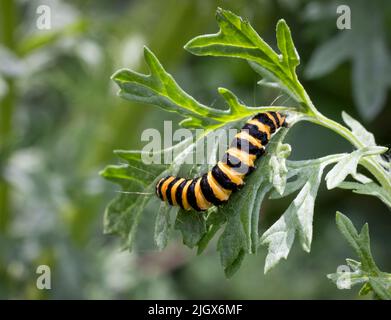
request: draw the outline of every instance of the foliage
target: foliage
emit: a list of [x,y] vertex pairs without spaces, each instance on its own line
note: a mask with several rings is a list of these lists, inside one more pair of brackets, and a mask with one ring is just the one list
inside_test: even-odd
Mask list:
[[391,300],[391,274],[380,271],[373,258],[371,253],[369,232],[368,224],[364,225],[360,233],[356,229],[348,217],[338,212],[337,211],[336,220],[337,226],[342,234],[359,257],[360,261],[356,261],[352,259],[345,259],[352,271],[338,272],[333,274],[329,274],[328,278],[335,282],[337,286],[343,289],[350,288],[351,285],[362,284],[360,295],[365,295],[371,292],[373,292],[376,298]]
[[[139,220],[146,205],[155,199],[154,195],[142,197],[125,193],[142,190],[153,193],[156,180],[168,174],[180,174],[194,176],[202,170],[201,166],[185,171],[182,167],[186,155],[193,151],[197,143],[203,143],[204,137],[218,128],[229,128],[251,115],[264,110],[282,110],[289,115],[288,121],[291,127],[300,121],[309,121],[333,130],[351,143],[357,150],[350,153],[336,154],[313,160],[297,161],[286,160],[290,152],[290,146],[282,142],[288,130],[283,128],[272,140],[266,156],[261,158],[257,165],[258,169],[248,180],[241,191],[234,194],[227,204],[211,209],[205,215],[179,210],[174,227],[182,232],[184,244],[191,248],[197,247],[200,254],[219,229],[223,229],[217,245],[226,276],[230,277],[236,272],[246,254],[255,254],[260,244],[269,246],[265,266],[266,273],[283,258],[287,258],[297,233],[303,249],[309,253],[311,246],[314,205],[324,170],[328,165],[336,164],[326,176],[327,187],[331,189],[337,187],[353,189],[357,192],[366,188],[364,193],[376,196],[389,206],[391,195],[391,184],[389,168],[379,155],[388,149],[377,146],[371,133],[367,132],[362,125],[345,113],[343,115],[344,120],[351,130],[327,118],[316,109],[297,77],[296,68],[299,63],[299,56],[293,42],[289,28],[283,19],[278,22],[276,30],[279,53],[273,50],[256,32],[249,23],[231,12],[219,8],[215,15],[220,28],[218,33],[196,37],[185,45],[186,50],[200,56],[220,56],[237,58],[246,60],[254,70],[264,78],[258,84],[281,88],[296,101],[292,107],[267,106],[255,108],[246,106],[229,90],[220,88],[219,92],[230,106],[223,111],[206,107],[184,92],[165,70],[149,49],[144,49],[145,59],[150,70],[150,75],[143,75],[123,68],[112,76],[120,88],[120,95],[126,99],[156,105],[168,111],[177,113],[186,119],[180,124],[189,128],[203,127],[207,129],[204,135],[196,136],[195,142],[175,145],[180,151],[171,164],[164,167],[151,165],[142,169],[141,151],[115,151],[128,165],[110,166],[100,173],[106,178],[113,179],[122,186],[124,192],[110,203],[105,213],[105,232],[120,234],[126,248],[131,248]],[[298,191],[297,195],[285,212],[263,235],[259,237],[259,213],[263,199],[267,197],[270,191],[270,198],[281,198]],[[162,204],[157,215],[155,241],[161,250],[167,242],[170,225],[165,218],[169,212],[174,216],[178,208],[169,210]],[[365,168],[376,178],[376,182],[356,171],[359,164]],[[148,171],[148,178],[143,179],[141,190],[136,176],[139,170]],[[350,174],[356,182],[345,181]]]
[[[311,79],[317,78],[330,73],[339,65],[347,61],[351,61],[352,67],[353,96],[360,114],[365,120],[373,120],[386,105],[387,91],[391,83],[391,79],[389,75],[391,54],[387,46],[386,35],[383,29],[386,23],[386,14],[389,10],[389,1],[373,1],[369,3],[363,0],[349,0],[343,3],[351,8],[351,14],[352,24],[351,29],[343,30],[333,37],[316,48],[306,68],[306,76]],[[322,12],[325,17],[329,11],[334,11],[337,5],[334,1],[329,3],[312,3],[311,12]],[[313,21],[311,14],[307,14],[307,19]],[[362,21],[366,21],[365,25]]]

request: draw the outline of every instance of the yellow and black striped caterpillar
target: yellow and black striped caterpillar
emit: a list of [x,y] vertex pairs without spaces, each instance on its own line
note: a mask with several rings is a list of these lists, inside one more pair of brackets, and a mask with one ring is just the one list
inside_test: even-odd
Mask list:
[[188,179],[170,176],[160,179],[156,186],[156,193],[160,199],[169,203],[170,205],[179,206],[183,209],[188,210],[204,211],[214,205],[216,206],[220,205],[228,200],[232,192],[237,190],[244,185],[244,178],[255,169],[254,161],[265,153],[264,148],[269,141],[273,133],[282,126],[286,126],[285,116],[277,112],[268,112],[264,113],[260,113],[249,119],[236,136],[225,153],[223,159],[216,164],[211,170],[200,177],[192,179]]

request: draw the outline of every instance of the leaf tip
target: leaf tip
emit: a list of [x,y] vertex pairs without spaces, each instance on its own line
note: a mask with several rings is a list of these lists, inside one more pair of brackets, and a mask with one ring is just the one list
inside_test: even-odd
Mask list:
[[150,66],[152,61],[158,61],[157,57],[154,54],[145,44],[143,47],[143,51],[145,60],[148,65],[149,66]]
[[225,98],[228,97],[234,97],[234,94],[228,89],[221,87],[220,86],[217,90],[219,94]]
[[286,23],[285,19],[282,18],[278,20],[277,24],[277,28],[285,26],[287,27],[287,23]]
[[338,211],[336,211],[336,220],[337,222],[344,218],[346,218],[346,216],[340,212]]
[[117,83],[119,81],[117,81],[119,77],[119,75],[125,70],[122,68],[118,70],[113,73],[110,77],[111,80]]
[[143,45],[143,49],[144,55],[152,54],[152,51],[145,45]]
[[193,52],[194,45],[193,45],[197,40],[200,37],[196,37],[190,40],[183,46],[184,50],[188,51],[190,53],[195,54],[194,50]]
[[216,18],[218,19],[218,18],[223,16],[226,11],[227,10],[222,9],[224,8],[218,7],[217,8],[215,14]]

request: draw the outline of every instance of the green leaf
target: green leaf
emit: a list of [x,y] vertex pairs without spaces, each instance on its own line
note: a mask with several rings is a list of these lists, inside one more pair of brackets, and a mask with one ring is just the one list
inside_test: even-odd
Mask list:
[[225,10],[219,8],[216,13],[216,18],[220,28],[219,33],[199,36],[191,40],[185,45],[185,49],[196,55],[203,56],[220,56],[238,58],[247,60],[256,72],[285,88],[288,93],[298,101],[305,102],[306,98],[302,86],[298,81],[294,70],[299,63],[299,57],[294,46],[289,29],[284,20],[280,20],[277,26],[277,42],[282,55],[278,55],[256,32],[247,21],[229,11]]
[[180,210],[177,217],[175,224],[175,229],[179,230],[182,234],[183,239],[183,243],[190,248],[194,248],[197,244],[200,241],[207,231],[205,218],[202,213],[194,211],[193,210],[189,211]]
[[354,193],[368,195],[376,196],[377,197],[382,201],[391,209],[391,195],[385,190],[376,183],[374,182],[367,183],[365,184],[353,182],[343,182],[337,186],[340,188],[345,189],[351,189]]
[[279,57],[267,43],[261,39],[255,30],[251,26],[248,21],[246,21],[229,11],[218,8],[216,12],[216,19],[220,27],[220,31],[214,34],[199,36],[189,41],[184,48],[195,55],[227,56],[232,57],[242,58],[258,62],[259,64],[268,68],[275,68],[275,65],[279,63]]
[[[352,67],[352,92],[355,104],[361,116],[367,120],[373,120],[385,106],[388,88],[391,84],[389,74],[391,67],[390,58],[391,54],[387,46],[386,29],[386,13],[388,8],[378,4],[361,1],[351,1],[352,20],[353,29],[339,31],[335,36],[328,41],[320,45],[314,52],[307,66],[306,75],[310,78],[320,77],[333,71],[337,66],[346,61],[351,61]],[[335,4],[330,4],[327,9],[335,11]],[[377,23],[368,23],[364,24],[360,21],[374,21]],[[328,10],[321,7],[322,11]]]
[[300,62],[300,58],[296,49],[293,42],[290,30],[288,26],[285,21],[282,19],[278,21],[276,30],[277,38],[277,44],[279,49],[282,54],[282,58],[283,62],[287,68],[291,71],[291,77],[294,79],[296,76],[296,68]]
[[385,105],[389,84],[388,77],[388,71],[390,67],[389,61],[390,55],[386,46],[385,40],[378,34],[373,36],[372,41],[367,42],[362,48],[354,53],[354,60],[352,76],[353,76],[353,91],[356,104],[360,113],[365,119],[372,120],[376,117]]
[[[268,252],[265,264],[265,273],[275,266],[282,258],[286,259],[291,249],[297,231],[299,235],[302,248],[308,252],[310,251],[312,236],[312,225],[314,204],[324,169],[329,164],[339,161],[344,155],[340,154],[337,154],[311,160],[295,161],[286,161],[288,172],[286,177],[287,183],[282,194],[275,190],[268,196],[272,199],[279,199],[299,190],[300,191],[294,200],[284,213],[261,237],[261,244],[268,245]],[[285,147],[287,152],[290,152],[289,148]]]
[[[179,86],[171,75],[167,73],[154,54],[145,46],[144,51],[145,60],[150,70],[150,74],[146,75],[127,69],[122,69],[113,74],[112,79],[120,88],[119,95],[127,100],[155,105],[169,112],[174,112],[185,118],[180,124],[185,127],[192,128],[216,128],[222,126],[227,122],[232,121],[236,121],[245,117],[262,111],[263,107],[252,108],[241,104],[235,95],[230,91],[223,88],[219,88],[219,92],[228,103],[230,108],[223,110],[209,108],[196,100],[188,94]],[[282,107],[271,107],[275,110],[286,109]]]
[[114,74],[112,78],[120,88],[119,95],[128,100],[156,105],[170,112],[175,112],[186,118],[184,124],[188,127],[206,127],[216,122],[210,119],[212,114],[217,116],[223,112],[218,110],[212,109],[200,103],[180,88],[171,75],[166,72],[154,54],[146,47],[144,49],[144,57],[150,71],[150,75],[144,75],[128,69],[121,69]]
[[209,215],[208,215],[206,223],[207,227],[207,231],[200,240],[197,245],[198,249],[197,250],[197,254],[201,254],[205,249],[217,232],[226,221],[226,217],[216,208],[209,210]]
[[[131,249],[136,232],[142,213],[149,202],[155,195],[155,184],[161,177],[173,173],[181,167],[186,157],[193,149],[196,142],[189,145],[188,140],[184,141],[168,149],[161,150],[157,153],[163,155],[168,152],[176,152],[178,155],[171,166],[156,164],[145,164],[142,160],[143,151],[130,151],[118,150],[114,152],[128,163],[120,165],[110,165],[100,172],[101,176],[122,186],[121,194],[111,201],[105,210],[104,221],[104,229],[105,233],[116,234],[120,236],[124,248]],[[159,236],[158,246],[164,246],[164,234],[155,235],[155,239]],[[160,234],[159,228],[164,227],[162,221],[156,223],[161,225],[154,230]],[[175,169],[171,168],[175,165]],[[162,218],[160,214],[159,218]]]
[[383,300],[391,300],[391,293],[390,289],[391,285],[390,277],[369,277],[369,285],[370,285],[372,289],[379,298]]
[[167,246],[168,240],[170,236],[171,226],[171,215],[176,213],[178,210],[178,208],[169,206],[166,202],[162,202],[159,208],[159,210],[156,218],[155,225],[154,240],[156,245],[159,250],[163,250]]
[[[367,131],[363,125],[355,119],[353,118],[345,112],[342,112],[342,117],[344,121],[350,128],[352,132],[360,142],[364,145],[369,147],[372,146],[377,146],[374,135],[371,132]],[[378,163],[389,171],[391,170],[390,163],[386,161],[380,156],[374,156],[374,157]]]
[[312,226],[314,206],[315,200],[320,183],[324,167],[320,165],[309,168],[301,173],[306,176],[306,181],[301,190],[291,204],[283,214],[261,237],[261,245],[268,245],[268,253],[266,258],[264,272],[266,273],[276,265],[282,258],[286,259],[290,251],[294,241],[296,232],[298,232],[303,250],[309,253],[312,240]]
[[271,169],[269,182],[270,181],[277,192],[281,195],[283,194],[286,186],[288,170],[286,164],[286,158],[291,154],[291,148],[289,144],[280,144],[277,149],[275,155],[272,155],[270,159],[270,165]]
[[336,218],[336,222],[339,229],[342,234],[355,251],[359,257],[361,262],[359,262],[349,259],[347,259],[348,266],[354,270],[342,273],[338,272],[327,276],[339,286],[339,280],[348,280],[348,289],[352,285],[364,283],[364,284],[360,291],[360,295],[367,294],[372,291],[381,299],[391,300],[391,274],[381,272],[377,266],[372,256],[370,248],[370,241],[368,224],[364,225],[360,233],[356,229],[348,217],[337,211]]
[[356,252],[360,258],[362,264],[362,268],[365,270],[372,269],[370,270],[378,271],[370,252],[369,236],[368,231],[368,224],[364,225],[360,235],[358,233],[353,224],[346,216],[338,212],[337,211],[336,222],[338,227],[340,231],[348,242],[353,248]]
[[88,24],[86,20],[79,20],[75,22],[68,25],[63,28],[58,30],[41,32],[37,32],[30,34],[26,37],[21,39],[18,43],[16,50],[21,56],[25,56],[32,53],[34,51],[53,44],[57,41],[65,37],[74,36],[81,34],[87,30]]
[[305,74],[307,78],[312,79],[320,77],[331,72],[340,64],[349,58],[350,54],[351,47],[351,38],[348,32],[339,32],[338,35],[328,41],[325,42],[317,48],[313,53],[309,62],[306,67]]
[[349,126],[353,134],[357,137],[360,142],[366,146],[370,147],[371,146],[376,146],[375,138],[373,134],[365,129],[365,127],[358,121],[352,117],[344,111],[343,110],[342,115],[343,121]]
[[350,174],[352,175],[356,175],[357,166],[361,158],[367,156],[379,154],[385,152],[387,148],[375,146],[370,147],[366,147],[355,151],[347,155],[343,158],[330,170],[326,176],[327,188],[332,189],[336,187],[344,181],[346,177]]
[[141,189],[140,190],[148,184],[148,178],[150,175],[150,173],[141,169],[139,170],[134,170],[134,167],[131,167],[127,164],[123,164],[121,165],[110,165],[100,172],[100,175],[105,178],[121,185],[129,185],[129,183],[133,183],[135,185],[139,185]]
[[134,242],[135,235],[139,221],[140,216],[148,201],[148,197],[138,197],[125,194],[121,194],[110,202],[105,211],[104,218],[104,232],[107,234],[118,234],[123,240],[122,244],[124,249],[131,249]]

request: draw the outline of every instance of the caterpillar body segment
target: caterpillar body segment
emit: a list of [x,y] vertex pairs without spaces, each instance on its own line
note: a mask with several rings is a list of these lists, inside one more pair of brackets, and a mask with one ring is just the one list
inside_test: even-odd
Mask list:
[[244,185],[246,176],[255,170],[255,160],[262,156],[265,151],[265,147],[274,133],[281,127],[286,125],[285,116],[277,112],[267,112],[265,113],[259,113],[247,121],[238,134],[236,134],[228,149],[221,160],[208,172],[201,176],[193,179],[188,179],[170,176],[160,179],[156,186],[156,194],[163,201],[167,201],[170,205],[179,206],[185,210],[189,210],[204,211],[213,206],[219,206],[228,200],[232,192],[239,190]]

